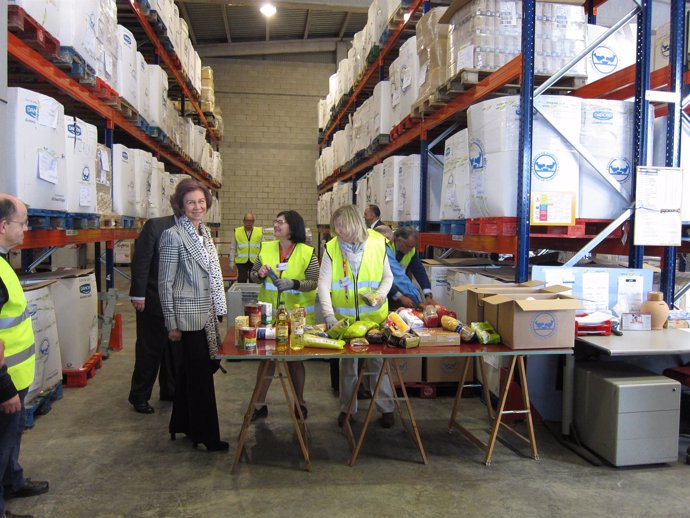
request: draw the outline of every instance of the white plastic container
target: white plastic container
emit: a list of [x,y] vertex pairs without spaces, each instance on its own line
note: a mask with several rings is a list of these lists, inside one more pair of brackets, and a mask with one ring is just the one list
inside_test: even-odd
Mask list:
[[132,162],[132,172],[134,180],[134,189],[136,213],[136,217],[145,218],[148,213],[148,191],[147,187],[150,183],[150,178],[152,174],[152,163],[153,157],[150,152],[138,149],[130,149],[130,159]]
[[116,84],[115,88],[122,98],[136,109],[138,105],[137,97],[138,93],[137,74],[138,70],[137,63],[137,43],[131,31],[118,24],[117,29],[118,55],[117,53],[118,63],[116,77]]
[[148,65],[143,55],[137,51],[137,108],[140,115],[148,122],[150,116],[149,112],[151,103],[149,95]]
[[160,128],[165,128],[167,123],[168,102],[168,77],[166,72],[158,65],[147,65],[147,75],[149,98],[148,123],[152,126]]
[[96,186],[96,160],[97,130],[96,126],[87,123],[75,117],[65,116],[65,159],[67,190],[67,211],[73,213],[98,213]]
[[136,196],[136,191],[134,173],[134,157],[132,153],[128,148],[121,144],[115,144],[113,147],[113,210],[116,214],[131,217],[137,217]]
[[67,209],[67,188],[65,162],[64,106],[54,99],[26,89],[12,87],[7,89],[7,134],[13,136],[8,143],[5,169],[0,176],[0,191],[16,196],[21,199],[33,209],[42,209],[63,211]]
[[399,172],[402,166],[404,156],[389,156],[382,163],[381,173],[378,177],[379,185],[377,190],[380,194],[378,206],[381,212],[381,220],[388,223],[400,221],[399,216],[399,184],[400,180],[399,176]]
[[449,137],[445,142],[444,163],[441,194],[440,220],[454,220],[468,218],[470,195],[469,142],[469,133],[466,128]]
[[57,0],[8,0],[8,5],[16,5],[24,9],[27,14],[33,18],[50,34],[57,38],[60,30],[60,14],[61,2]]

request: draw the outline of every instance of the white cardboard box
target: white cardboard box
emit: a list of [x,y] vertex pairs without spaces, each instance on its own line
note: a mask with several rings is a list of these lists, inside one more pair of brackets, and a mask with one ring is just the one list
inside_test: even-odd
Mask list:
[[98,213],[96,186],[96,162],[97,130],[96,126],[87,123],[75,117],[65,116],[65,157],[67,192],[67,211],[74,213]]

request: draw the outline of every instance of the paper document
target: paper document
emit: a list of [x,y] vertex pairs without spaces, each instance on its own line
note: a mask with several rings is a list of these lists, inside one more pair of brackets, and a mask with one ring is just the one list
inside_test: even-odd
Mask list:
[[619,314],[631,312],[638,312],[643,299],[643,290],[644,284],[643,277],[635,275],[619,276],[618,280],[617,313]]
[[590,313],[601,310],[607,310],[609,307],[609,276],[608,272],[584,272],[582,275],[582,294],[583,299],[582,301],[586,311]]
[[42,149],[38,151],[38,175],[40,179],[47,181],[53,184],[58,184],[58,159],[48,150]]
[[635,246],[681,246],[681,216],[680,212],[682,200],[682,168],[639,166],[637,170],[637,175],[634,237],[633,241]]

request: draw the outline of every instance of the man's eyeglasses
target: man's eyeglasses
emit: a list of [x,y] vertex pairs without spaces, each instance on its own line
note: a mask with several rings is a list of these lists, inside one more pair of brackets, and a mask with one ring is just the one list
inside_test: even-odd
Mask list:
[[282,225],[288,223],[284,220],[274,220],[273,223],[275,225]]
[[26,220],[21,221],[11,220],[7,220],[11,223],[15,223],[23,227],[27,227],[28,229],[28,219]]

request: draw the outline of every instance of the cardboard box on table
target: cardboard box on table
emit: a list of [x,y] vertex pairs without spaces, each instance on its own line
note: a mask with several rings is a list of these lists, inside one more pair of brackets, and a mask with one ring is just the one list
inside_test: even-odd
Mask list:
[[575,334],[575,311],[584,307],[579,300],[560,293],[547,293],[518,293],[493,295],[483,299],[485,319],[489,321],[501,336],[503,343],[510,348],[523,349],[540,349],[573,347]]
[[35,351],[35,370],[34,379],[26,395],[25,404],[29,404],[45,390],[52,388],[62,380],[62,368],[55,307],[49,286],[53,281],[39,282],[23,286],[31,318],[34,335]]
[[568,292],[570,288],[563,286],[555,286],[545,287],[543,281],[529,281],[519,284],[505,283],[507,284],[475,285],[466,285],[456,286],[451,289],[458,293],[466,293],[466,314],[462,315],[458,314],[458,318],[462,321],[466,323],[478,322],[486,320],[484,312],[484,299],[490,296],[500,294],[526,294],[549,293],[563,293]]
[[450,298],[451,284],[449,280],[449,273],[459,266],[477,266],[490,265],[491,261],[481,258],[450,258],[448,259],[423,259],[422,262],[429,278],[431,285],[433,299],[438,303],[447,306],[450,302]]
[[72,370],[82,368],[84,364],[96,351],[98,343],[97,291],[95,277],[92,269],[67,269],[58,271],[35,274],[23,277],[22,281],[50,280],[55,281],[50,287],[51,296],[55,305],[55,310],[62,365],[62,370]]

